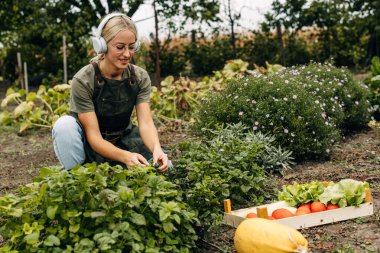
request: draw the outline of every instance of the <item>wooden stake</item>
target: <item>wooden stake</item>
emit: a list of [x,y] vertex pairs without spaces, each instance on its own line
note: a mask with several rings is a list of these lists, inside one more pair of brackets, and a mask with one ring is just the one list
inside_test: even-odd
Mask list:
[[231,203],[230,199],[225,199],[224,202],[224,212],[227,213],[231,213],[232,209],[231,207]]
[[17,67],[18,77],[20,81],[21,88],[24,89],[25,89],[24,82],[23,74],[22,70],[22,66],[21,53],[19,52],[17,52]]
[[64,83],[67,84],[67,61],[66,44],[66,36],[63,36],[63,62],[64,78]]
[[268,212],[267,207],[258,207],[257,210],[257,215],[259,218],[263,218],[267,219],[268,217]]
[[368,188],[366,188],[365,191],[365,202],[367,203],[372,202],[372,197],[371,190]]
[[27,68],[27,64],[28,63],[24,62],[24,76],[25,86],[26,94],[28,94],[28,79]]

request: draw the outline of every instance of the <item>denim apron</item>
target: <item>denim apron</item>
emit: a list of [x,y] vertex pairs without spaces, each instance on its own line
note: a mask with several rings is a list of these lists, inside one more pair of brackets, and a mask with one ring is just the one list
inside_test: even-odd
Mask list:
[[[132,124],[130,119],[136,102],[139,91],[139,88],[136,82],[135,70],[132,64],[128,65],[131,73],[130,78],[119,80],[113,80],[104,78],[101,74],[98,64],[95,62],[92,64],[95,70],[95,77],[93,101],[95,107],[95,111],[99,124],[100,131],[103,138],[121,149],[140,154],[144,156],[147,160],[151,159],[152,155],[150,151],[145,146],[139,134],[138,128]],[[106,159],[97,153],[92,149],[87,141],[85,141],[86,162],[93,162],[102,163],[107,162],[112,165],[121,164],[117,162]]]

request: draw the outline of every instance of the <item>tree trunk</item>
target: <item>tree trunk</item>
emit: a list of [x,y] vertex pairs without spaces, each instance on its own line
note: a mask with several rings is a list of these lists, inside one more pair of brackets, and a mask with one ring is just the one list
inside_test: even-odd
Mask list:
[[236,58],[236,40],[234,32],[234,19],[232,15],[231,5],[231,1],[229,0],[228,1],[228,16],[230,21],[231,33],[231,40],[230,38],[232,48],[233,58]]

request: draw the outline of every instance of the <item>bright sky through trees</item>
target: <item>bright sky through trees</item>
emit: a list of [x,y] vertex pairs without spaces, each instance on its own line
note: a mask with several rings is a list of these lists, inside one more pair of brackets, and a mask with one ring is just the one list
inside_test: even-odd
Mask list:
[[[237,33],[243,29],[246,30],[253,29],[257,28],[259,22],[263,20],[263,14],[270,10],[271,4],[274,0],[231,0],[231,4],[234,11],[241,12],[242,17],[239,22],[240,26],[236,28]],[[154,32],[154,25],[153,10],[151,4],[147,3],[140,7],[132,18],[134,21],[138,21],[137,24],[139,32],[141,38],[148,38],[150,33]],[[222,4],[222,7],[227,4],[227,0],[220,0]],[[228,26],[227,19],[225,22],[226,27]],[[224,17],[224,12],[222,9],[223,15]]]

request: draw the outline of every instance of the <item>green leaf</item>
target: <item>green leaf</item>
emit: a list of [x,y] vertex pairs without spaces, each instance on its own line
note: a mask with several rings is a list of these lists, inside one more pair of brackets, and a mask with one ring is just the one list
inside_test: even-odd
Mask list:
[[17,118],[21,116],[26,114],[32,110],[34,106],[34,104],[33,102],[29,102],[23,101],[22,103],[17,106],[14,110],[14,117]]
[[24,239],[26,242],[26,243],[31,245],[36,244],[39,240],[39,236],[40,236],[39,232],[35,232],[33,233],[28,235],[24,237]]
[[17,217],[21,217],[23,213],[23,209],[21,208],[13,208],[9,213],[10,216]]
[[174,225],[170,222],[167,222],[163,223],[163,228],[166,233],[171,233],[174,229]]
[[146,225],[146,220],[144,216],[145,215],[139,214],[134,212],[134,213],[131,214],[131,221],[136,224],[139,225]]
[[97,211],[93,211],[95,212],[91,212],[91,218],[103,217],[107,214],[105,212]]
[[50,235],[45,239],[44,244],[47,246],[59,246],[60,244],[60,239],[54,235]]
[[8,95],[2,100],[1,107],[3,107],[7,106],[9,102],[14,101],[18,98],[19,98],[22,96],[18,93],[13,93]]
[[32,101],[34,101],[38,99],[37,94],[35,92],[31,92],[27,94],[26,99],[27,102]]
[[73,233],[74,233],[78,232],[80,228],[80,224],[79,223],[77,224],[71,224],[69,228],[69,231]]
[[54,205],[56,206],[48,206],[46,212],[48,218],[52,220],[55,218],[55,215],[58,208],[58,205]]

